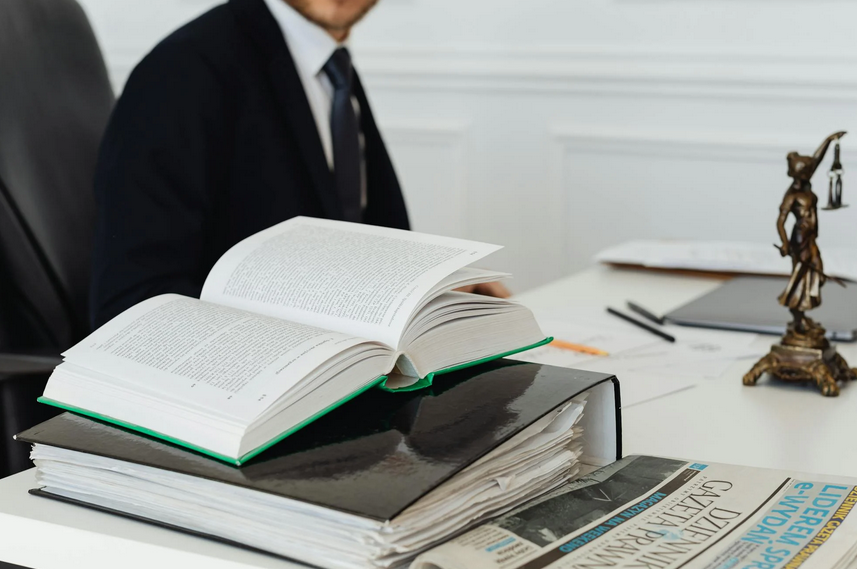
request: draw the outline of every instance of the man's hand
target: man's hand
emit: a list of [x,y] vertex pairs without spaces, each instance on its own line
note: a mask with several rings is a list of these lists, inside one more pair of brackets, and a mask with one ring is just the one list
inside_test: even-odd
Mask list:
[[778,248],[782,257],[788,256],[790,252],[789,242],[785,242]]
[[472,293],[501,298],[509,298],[511,295],[510,291],[499,281],[493,281],[495,282],[490,282],[467,286],[456,289],[456,291]]

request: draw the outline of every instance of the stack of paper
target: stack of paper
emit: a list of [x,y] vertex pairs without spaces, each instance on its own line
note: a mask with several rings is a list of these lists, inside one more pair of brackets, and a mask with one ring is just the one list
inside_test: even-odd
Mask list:
[[559,486],[578,475],[582,445],[577,441],[582,431],[576,425],[583,414],[585,393],[546,415],[387,522],[380,521],[268,493],[142,465],[41,444],[34,445],[32,456],[36,464],[39,484],[51,494],[218,537],[316,565],[335,568],[398,567],[412,558],[416,553],[490,515],[496,515]]
[[[791,271],[791,259],[782,257],[771,244],[728,241],[636,240],[624,243],[601,251],[595,258],[598,262],[637,265],[646,267],[755,274],[788,275]],[[825,270],[829,275],[857,282],[857,249],[842,247],[824,247]]]

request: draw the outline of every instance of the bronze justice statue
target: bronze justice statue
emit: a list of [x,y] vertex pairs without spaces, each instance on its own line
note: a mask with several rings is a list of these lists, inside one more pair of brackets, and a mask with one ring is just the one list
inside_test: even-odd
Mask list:
[[[846,132],[838,132],[828,137],[812,156],[803,156],[794,151],[788,154],[788,175],[794,180],[784,196],[777,222],[777,230],[782,242],[778,248],[782,256],[792,256],[792,273],[785,289],[779,298],[779,303],[791,311],[793,319],[780,343],[775,345],[743,378],[744,385],[755,385],[760,376],[767,372],[780,379],[790,381],[813,381],[825,396],[837,396],[839,391],[838,381],[857,380],[857,374],[826,340],[824,327],[807,317],[804,313],[821,305],[821,288],[828,279],[844,286],[841,280],[825,275],[820,252],[816,243],[818,232],[817,196],[813,193],[810,180],[823,159],[831,143],[836,142],[834,165],[830,173],[830,202],[825,209],[837,209],[841,207],[841,181],[842,167],[839,161],[839,140]],[[785,224],[789,214],[794,216],[795,220],[790,239],[786,234]]]

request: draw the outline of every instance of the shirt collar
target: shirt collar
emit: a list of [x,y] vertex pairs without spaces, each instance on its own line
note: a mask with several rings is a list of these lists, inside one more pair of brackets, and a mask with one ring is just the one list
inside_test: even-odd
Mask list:
[[265,0],[267,6],[282,30],[292,56],[301,73],[306,76],[315,77],[321,72],[325,64],[337,48],[342,46],[321,27],[305,18],[283,0]]

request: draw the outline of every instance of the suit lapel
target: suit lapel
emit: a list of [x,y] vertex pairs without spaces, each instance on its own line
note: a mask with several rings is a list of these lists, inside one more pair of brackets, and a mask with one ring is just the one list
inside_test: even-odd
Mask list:
[[343,219],[344,215],[336,191],[334,179],[327,162],[317,126],[300,79],[290,55],[286,52],[284,56],[274,58],[270,65],[270,75],[274,89],[296,136],[299,150],[313,180],[327,217],[333,219]]
[[359,103],[361,112],[361,128],[365,138],[365,157],[367,180],[368,203],[364,215],[364,223],[405,229],[409,228],[408,218],[399,183],[380,133],[375,122],[368,100],[357,72],[355,70],[353,92]]
[[335,188],[334,178],[328,166],[315,121],[300,78],[279,26],[269,11],[263,0],[230,0],[230,5],[241,25],[260,51],[276,98],[294,135],[303,161],[312,179],[326,216],[332,219],[343,219],[343,213]]

